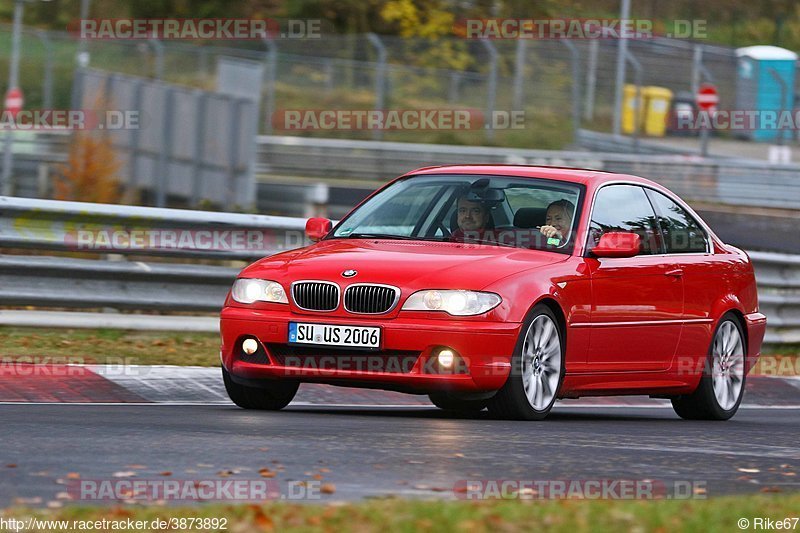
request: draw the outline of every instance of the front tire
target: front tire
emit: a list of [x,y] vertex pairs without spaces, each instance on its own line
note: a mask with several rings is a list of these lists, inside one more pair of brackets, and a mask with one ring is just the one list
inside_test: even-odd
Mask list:
[[736,413],[743,397],[745,381],[745,344],[742,326],[733,314],[727,313],[720,321],[715,332],[707,357],[700,382],[696,390],[691,394],[673,398],[672,403],[675,412],[682,418],[690,420],[728,420]]
[[222,368],[223,381],[229,397],[236,405],[244,409],[267,410],[280,410],[287,406],[293,399],[299,387],[299,381],[277,381],[270,382],[269,386],[263,388],[246,386],[234,382],[230,374],[226,369]]
[[565,358],[563,336],[554,313],[547,306],[539,304],[535,307],[525,322],[511,361],[511,371],[506,383],[490,401],[488,406],[491,413],[500,418],[522,420],[542,420],[548,415],[556,400],[563,381],[565,370]]

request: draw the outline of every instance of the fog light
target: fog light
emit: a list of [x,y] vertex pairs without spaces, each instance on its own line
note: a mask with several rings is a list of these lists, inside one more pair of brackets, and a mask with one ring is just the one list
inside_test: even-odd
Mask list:
[[443,367],[448,369],[452,367],[455,361],[455,355],[452,351],[448,349],[444,349],[439,352],[437,358],[439,364]]
[[242,343],[242,349],[245,354],[250,355],[254,354],[258,349],[258,344],[256,340],[251,338],[246,338]]

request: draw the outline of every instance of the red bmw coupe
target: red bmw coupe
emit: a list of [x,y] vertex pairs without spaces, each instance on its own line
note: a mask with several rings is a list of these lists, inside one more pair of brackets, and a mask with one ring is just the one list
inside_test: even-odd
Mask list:
[[588,170],[532,166],[466,165],[423,168],[399,177],[367,198],[334,227],[328,219],[309,219],[305,231],[314,244],[261,259],[239,273],[221,313],[223,379],[230,398],[242,408],[279,410],[289,404],[302,381],[427,394],[435,405],[447,410],[476,411],[487,408],[498,417],[533,420],[545,418],[557,399],[605,395],[645,395],[670,399],[677,414],[686,419],[729,419],[742,402],[746,375],[759,355],[767,320],[759,311],[753,267],[744,251],[723,243],[690,207],[662,186],[639,177]]

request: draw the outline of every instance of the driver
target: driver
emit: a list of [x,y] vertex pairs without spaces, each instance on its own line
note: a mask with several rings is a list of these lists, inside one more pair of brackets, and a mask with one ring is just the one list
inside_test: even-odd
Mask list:
[[451,235],[450,240],[462,242],[466,239],[485,240],[487,230],[491,228],[491,215],[487,205],[483,202],[468,200],[466,194],[459,197],[457,204],[457,222],[458,228]]

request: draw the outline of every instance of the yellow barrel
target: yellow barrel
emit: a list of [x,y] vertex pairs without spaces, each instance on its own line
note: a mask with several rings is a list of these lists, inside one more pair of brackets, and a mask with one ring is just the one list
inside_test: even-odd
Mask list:
[[637,108],[641,108],[641,106],[637,105],[636,96],[637,89],[635,85],[631,84],[626,84],[623,89],[623,99],[621,125],[622,133],[629,135],[633,134],[635,131],[635,123],[637,112]]
[[667,119],[673,94],[671,90],[663,87],[653,86],[642,87],[642,96],[644,112],[641,118],[642,122],[641,130],[646,136],[663,137],[666,131]]

